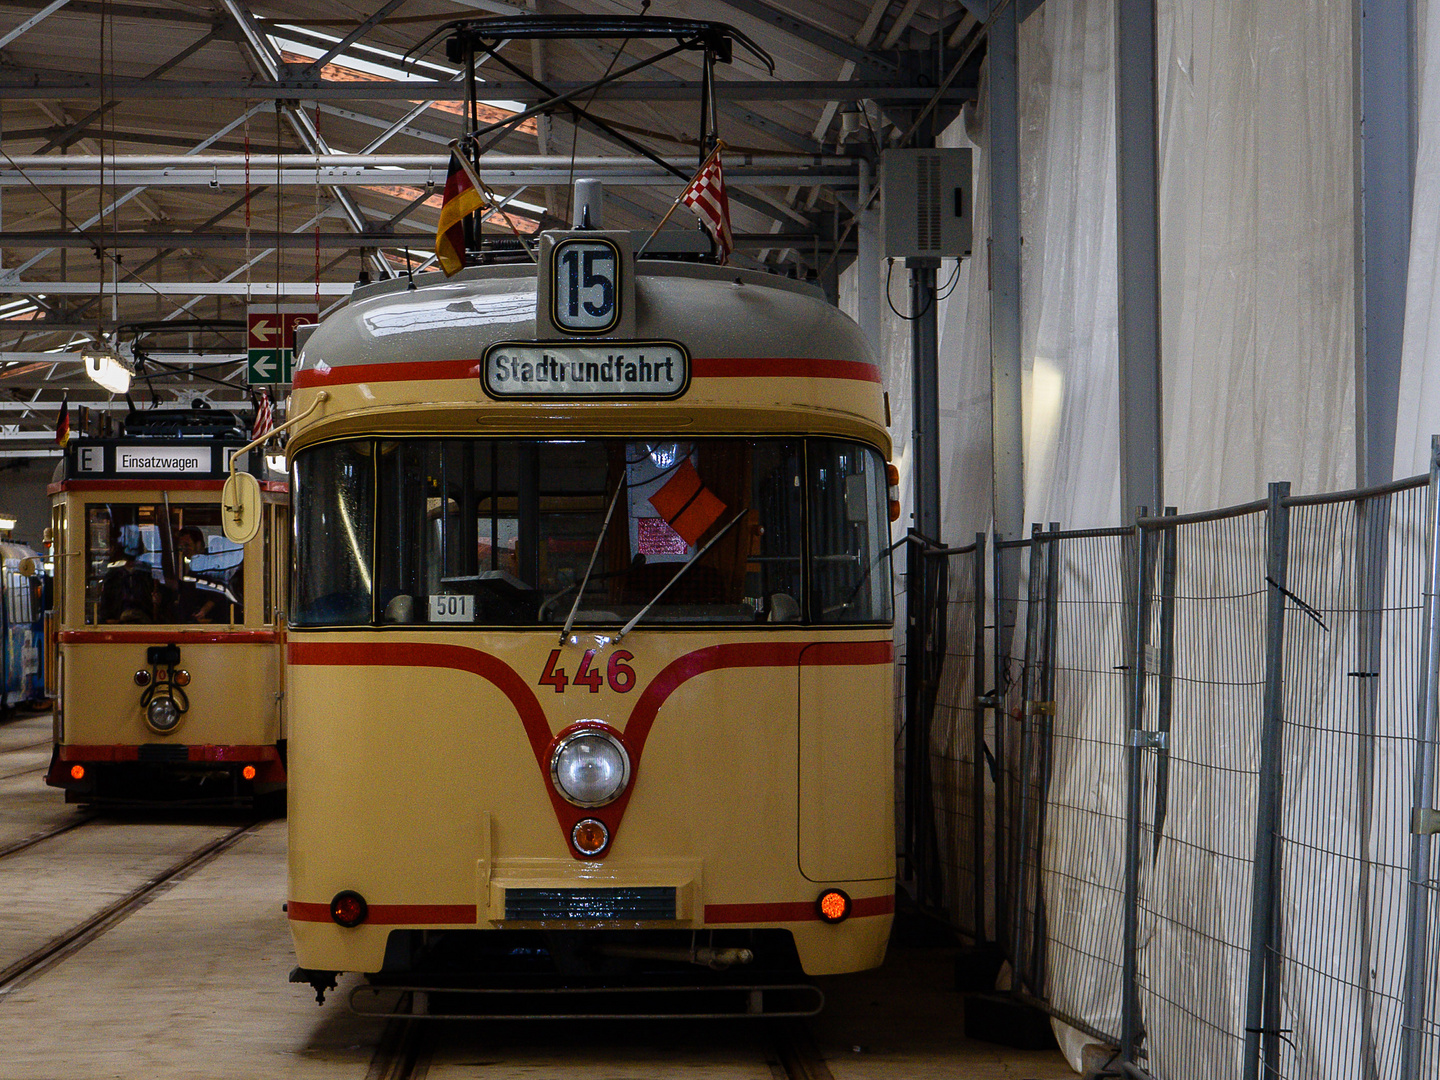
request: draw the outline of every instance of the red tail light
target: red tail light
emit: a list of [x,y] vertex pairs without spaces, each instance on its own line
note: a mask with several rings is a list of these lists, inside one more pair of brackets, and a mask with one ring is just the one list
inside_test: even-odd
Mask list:
[[368,904],[360,894],[352,890],[346,890],[337,894],[331,901],[330,912],[333,921],[342,927],[351,928],[358,926],[368,918]]

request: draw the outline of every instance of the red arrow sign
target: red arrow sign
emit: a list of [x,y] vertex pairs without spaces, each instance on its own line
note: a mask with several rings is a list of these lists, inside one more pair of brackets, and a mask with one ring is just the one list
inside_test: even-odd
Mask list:
[[271,348],[278,347],[280,343],[279,339],[283,331],[283,317],[268,315],[259,315],[251,313],[248,317],[248,336],[250,348]]

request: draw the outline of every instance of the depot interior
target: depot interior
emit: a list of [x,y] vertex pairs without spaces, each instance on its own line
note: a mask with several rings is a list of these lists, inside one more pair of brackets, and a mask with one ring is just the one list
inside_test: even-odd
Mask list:
[[[437,274],[434,239],[451,140],[465,127],[461,69],[433,33],[454,19],[517,14],[649,15],[728,22],[758,45],[715,67],[715,125],[723,146],[737,265],[810,281],[862,327],[883,373],[902,500],[896,590],[906,591],[906,551],[1024,540],[1034,523],[1070,531],[1129,528],[1138,512],[1197,514],[1265,500],[1278,480],[1296,497],[1370,488],[1428,473],[1440,414],[1440,320],[1433,315],[1440,242],[1440,27],[1422,3],[1380,14],[1357,3],[1319,0],[1302,17],[1275,0],[720,0],[520,4],[489,0],[287,5],[256,0],[95,4],[0,0],[0,416],[0,538],[43,551],[60,421],[96,434],[151,406],[207,406],[251,416],[262,384],[285,416],[284,366],[266,333],[341,306],[357,281]],[[584,95],[499,130],[480,167],[504,207],[484,223],[484,235],[503,240],[570,223],[574,178],[601,180],[607,227],[651,233],[699,162],[698,62],[682,51],[640,75],[648,89],[593,81],[663,49],[661,42],[536,40],[479,63],[482,121],[498,124],[551,95],[585,87]],[[1057,946],[1025,990],[1081,1030],[1124,1036],[1122,979],[1078,978]],[[1342,982],[1313,989],[1301,1012],[1369,1008],[1381,1030],[1401,1029],[1388,998],[1354,1007]],[[1045,886],[1057,920],[1110,920],[1110,893],[1082,889],[1064,903]],[[1234,1016],[1246,995],[1244,966],[1209,970]],[[988,900],[970,941],[983,948],[1002,937],[1006,914]],[[949,882],[932,895],[937,918],[964,909],[966,885]],[[1164,1014],[1154,1011],[1151,1068],[1164,1072]],[[1123,805],[1126,780],[1095,766],[1095,782]],[[678,244],[698,228],[684,210],[665,225]],[[942,227],[917,239],[916,216],[934,212]],[[928,188],[916,170],[925,153],[941,179]],[[916,890],[916,860],[902,857],[901,885]],[[1007,569],[999,562],[982,571],[1003,594]],[[1218,813],[1180,800],[1169,815]],[[901,713],[915,707],[902,673]],[[1364,938],[1368,913],[1345,932]]]

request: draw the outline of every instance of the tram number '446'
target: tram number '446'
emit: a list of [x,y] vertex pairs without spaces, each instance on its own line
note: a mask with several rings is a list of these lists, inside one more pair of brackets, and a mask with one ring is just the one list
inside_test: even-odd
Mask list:
[[561,656],[560,649],[553,649],[538,680],[538,685],[552,686],[556,693],[563,693],[568,685],[587,687],[590,693],[598,693],[604,683],[613,691],[619,693],[626,693],[633,689],[636,681],[636,675],[629,662],[635,658],[628,650],[618,650],[610,654],[603,677],[595,659],[597,650],[586,650],[572,679],[564,669],[557,666]]

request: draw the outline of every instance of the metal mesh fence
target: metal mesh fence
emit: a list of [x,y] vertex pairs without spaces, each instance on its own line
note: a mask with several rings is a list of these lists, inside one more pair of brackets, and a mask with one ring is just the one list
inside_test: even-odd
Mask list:
[[[1434,805],[1435,730],[1440,702],[1440,563],[1434,553],[1440,450],[1431,476],[1362,493],[1291,499],[1286,485],[1273,485],[1269,501],[1207,514],[1143,519],[1132,529],[1035,532],[1031,540],[945,553],[943,612],[927,640],[934,687],[924,747],[938,877],[927,896],[962,932],[1002,946],[1013,964],[1012,988],[1093,1037],[1117,1045],[1128,1072],[1161,1080],[1440,1077],[1440,890],[1430,852],[1440,816]],[[988,609],[994,609],[990,661],[982,655]]]
[[1400,1075],[1409,844],[1408,821],[1415,761],[1424,591],[1426,488],[1418,486],[1361,499],[1293,505],[1290,512],[1287,587],[1294,598],[1285,616],[1282,766],[1276,866],[1278,913],[1274,947],[1280,967],[1279,1030],[1265,1050],[1266,1074],[1284,1077],[1344,1075],[1367,1079]]
[[1146,532],[1145,614],[1141,732],[1161,732],[1162,741],[1137,733],[1133,767],[1138,768],[1136,959],[1138,1023],[1145,1033],[1146,1068],[1158,1077],[1239,1076],[1246,1043],[1246,1017],[1261,725],[1266,667],[1267,521],[1264,509],[1206,520],[1175,521]]
[[1017,877],[1016,966],[1022,984],[1061,1016],[1118,1043],[1120,1010],[1124,829],[1123,723],[1128,649],[1125,638],[1125,570],[1130,529],[1047,536],[1037,540],[1033,563],[1038,567],[1035,613],[1045,625],[1034,646],[1044,662],[1025,713],[1020,807],[1015,829],[1022,839]]

